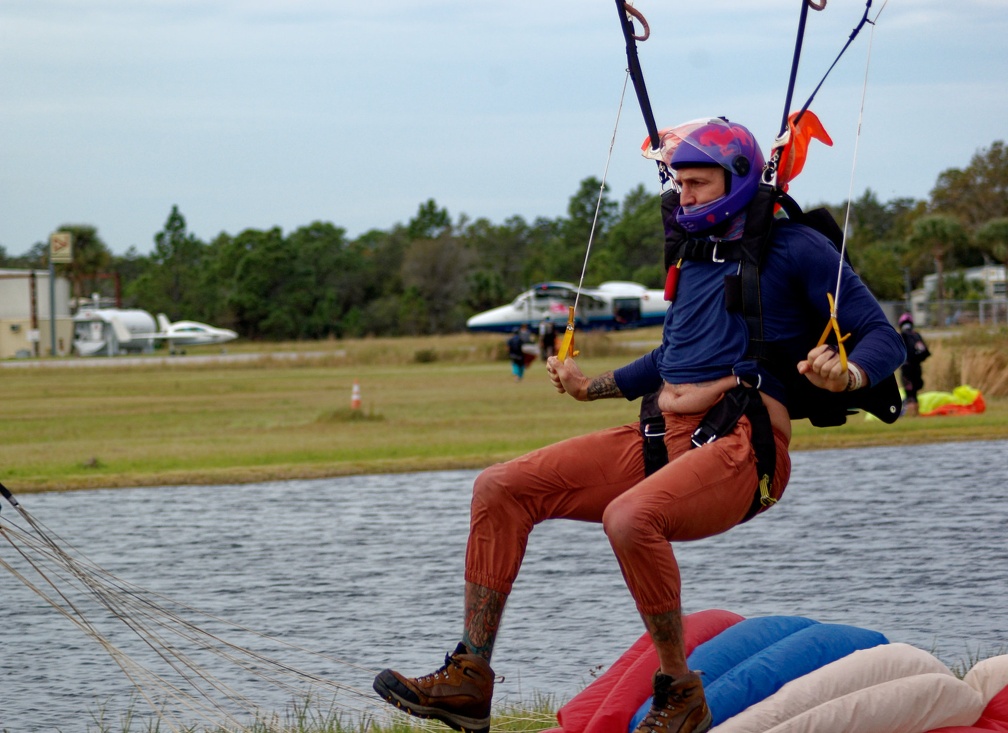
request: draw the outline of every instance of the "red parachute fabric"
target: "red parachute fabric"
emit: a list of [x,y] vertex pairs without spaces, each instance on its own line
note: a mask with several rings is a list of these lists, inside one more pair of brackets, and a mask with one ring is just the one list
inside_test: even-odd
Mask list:
[[[552,729],[543,733],[610,733],[627,730],[630,721],[639,708],[652,693],[652,677],[658,666],[658,658],[649,636],[646,632],[603,674],[561,708],[556,715],[561,727]],[[707,610],[683,616],[685,649],[687,657],[697,647],[743,619],[737,614],[722,610]]]
[[987,705],[979,720],[971,726],[951,726],[934,729],[928,733],[980,733],[985,732],[1008,733],[1008,686],[994,696]]

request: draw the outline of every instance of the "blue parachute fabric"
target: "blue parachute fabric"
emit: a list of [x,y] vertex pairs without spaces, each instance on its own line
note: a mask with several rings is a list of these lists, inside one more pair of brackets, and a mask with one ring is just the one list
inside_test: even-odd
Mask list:
[[[746,619],[734,625],[697,647],[687,660],[689,668],[699,673],[706,689],[716,680],[743,662],[784,638],[819,622],[798,616],[768,616]],[[648,698],[638,710],[629,725],[629,730],[633,731],[650,710],[653,698]]]
[[[701,674],[714,726],[770,696],[788,682],[858,650],[889,643],[885,636],[877,632],[846,625],[823,624],[803,617],[772,616],[747,619],[733,626],[696,648],[688,660],[689,667]],[[629,730],[633,731],[650,709],[650,698],[638,711],[629,725]]]
[[746,619],[733,626],[696,648],[687,661],[690,669],[699,673],[706,691],[711,684],[765,649],[819,622],[799,616],[767,616]]
[[878,632],[851,626],[830,624],[815,624],[784,638],[749,658],[705,686],[705,692],[712,714],[713,724],[717,725],[773,694],[788,682],[811,672],[861,649],[871,648],[888,642],[885,636]]

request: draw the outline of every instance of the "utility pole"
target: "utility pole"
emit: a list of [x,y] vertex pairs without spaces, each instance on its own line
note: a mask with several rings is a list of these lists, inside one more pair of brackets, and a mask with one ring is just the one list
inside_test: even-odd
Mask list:
[[55,262],[72,263],[72,234],[68,232],[54,232],[50,237],[49,268],[49,296],[50,318],[50,355],[54,357],[57,355],[57,349],[55,305]]

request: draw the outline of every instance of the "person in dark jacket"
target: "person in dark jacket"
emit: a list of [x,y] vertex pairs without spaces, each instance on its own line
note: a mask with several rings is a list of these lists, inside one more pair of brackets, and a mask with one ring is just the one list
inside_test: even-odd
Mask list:
[[528,340],[528,328],[523,324],[520,328],[516,328],[507,343],[508,349],[508,353],[511,364],[512,372],[515,382],[520,382],[523,378],[527,362],[524,347]]
[[921,335],[915,330],[912,315],[908,312],[904,312],[897,321],[906,351],[906,359],[901,368],[901,379],[905,394],[903,415],[912,417],[919,415],[918,398],[918,392],[923,389],[922,364],[930,355],[929,349]]
[[540,345],[540,352],[544,362],[550,357],[556,355],[556,328],[551,316],[548,315],[540,321],[538,330]]

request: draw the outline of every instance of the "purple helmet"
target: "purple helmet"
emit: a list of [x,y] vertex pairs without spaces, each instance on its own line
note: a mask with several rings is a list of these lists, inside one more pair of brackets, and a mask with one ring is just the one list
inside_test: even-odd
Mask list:
[[687,231],[692,233],[706,230],[738,214],[748,205],[757,191],[765,164],[765,160],[752,133],[742,125],[718,117],[681,126],[675,129],[684,131],[668,163],[672,169],[694,166],[717,166],[726,170],[726,194],[687,213],[680,205],[676,213],[676,221]]
[[901,329],[905,324],[909,324],[912,328],[913,324],[913,319],[911,313],[905,312],[898,318],[898,325]]

